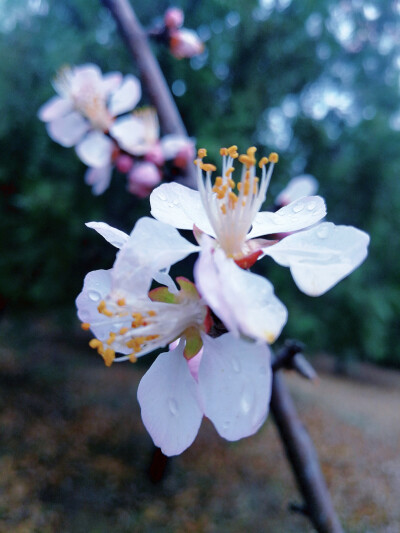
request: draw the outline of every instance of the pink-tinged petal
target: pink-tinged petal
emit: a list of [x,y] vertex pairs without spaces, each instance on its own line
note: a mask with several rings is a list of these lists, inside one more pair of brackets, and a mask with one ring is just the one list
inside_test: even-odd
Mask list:
[[191,253],[198,251],[198,247],[183,238],[175,228],[150,218],[145,217],[138,220],[128,240],[118,254],[113,271],[113,278],[115,287],[120,287],[137,295],[144,295],[149,289],[153,274],[160,270],[167,269],[173,264],[181,260]]
[[121,84],[123,79],[123,75],[119,72],[111,72],[104,75],[103,74],[102,85],[105,94],[108,95],[113,92],[114,92],[119,88]]
[[204,350],[198,376],[200,397],[204,413],[213,423],[219,434],[227,440],[234,441],[254,434],[262,425],[268,414],[271,392],[272,375],[270,361],[270,350],[266,344],[251,343],[234,337],[228,333],[215,339],[203,336]]
[[76,147],[76,151],[78,156],[81,160],[83,162],[90,167],[99,168],[105,167],[110,165],[112,153],[114,145],[112,140],[103,133],[99,131],[91,131],[85,137]]
[[120,87],[111,95],[108,108],[112,116],[116,116],[131,110],[137,105],[141,97],[141,88],[140,81],[134,75],[126,75]]
[[78,112],[72,112],[66,115],[49,122],[46,125],[49,136],[55,141],[65,147],[71,147],[78,143],[85,134],[90,128],[88,121],[83,118]]
[[194,141],[186,136],[175,134],[169,134],[162,137],[160,141],[165,160],[173,159],[182,149],[184,149],[189,146],[193,149],[193,157],[194,155]]
[[63,116],[67,114],[72,111],[73,107],[71,101],[61,97],[57,96],[53,96],[50,100],[41,106],[38,111],[38,117],[41,121],[46,122],[50,122]]
[[275,203],[282,206],[287,205],[296,200],[300,198],[314,195],[317,191],[319,186],[318,182],[314,176],[307,174],[303,174],[291,179],[287,186],[281,192],[276,198]]
[[358,267],[366,258],[368,251],[369,237],[366,233],[351,226],[336,226],[332,223],[325,222],[318,225],[308,230],[291,235],[263,251],[281,265],[290,267],[293,278],[296,284],[301,291],[310,296],[318,296],[323,294]]
[[248,235],[248,238],[257,237],[263,235],[292,232],[307,228],[320,221],[326,214],[326,207],[323,199],[317,195],[298,199],[274,213],[265,211],[256,214],[251,231]]
[[111,179],[113,169],[112,165],[108,165],[100,168],[93,168],[91,167],[86,170],[84,179],[86,184],[92,186],[92,193],[95,195],[101,195],[109,186]]
[[96,64],[90,63],[85,63],[85,64],[74,66],[73,69],[74,78],[79,81],[81,80],[85,81],[89,79],[96,79],[100,81],[102,77],[102,73],[100,68]]
[[265,278],[237,266],[233,259],[227,258],[222,250],[218,249],[214,250],[208,246],[202,246],[200,257],[195,266],[194,274],[196,284],[205,301],[224,323],[228,330],[237,336],[238,332],[246,336],[272,343],[279,335],[287,320],[287,309],[279,299],[275,296],[272,284]]
[[157,166],[152,163],[147,161],[135,163],[128,175],[128,191],[133,194],[136,194],[138,197],[143,198],[149,196],[154,187],[159,184],[162,178],[160,171]]
[[133,116],[125,117],[116,120],[110,129],[110,133],[122,149],[134,155],[143,155],[144,151],[143,150],[145,134],[145,127],[143,121],[138,118]]
[[129,235],[103,222],[87,222],[86,226],[96,231],[108,242],[112,245],[117,248],[121,248],[126,243],[129,238]]
[[[103,342],[109,338],[110,331],[117,333],[122,327],[130,327],[131,323],[131,317],[123,318],[116,320],[98,312],[98,304],[109,295],[111,290],[111,270],[98,270],[90,272],[86,275],[83,288],[76,300],[76,304],[78,311],[78,317],[82,322],[90,324],[90,329],[97,338]],[[117,352],[125,354],[129,354],[132,350],[121,343],[113,345]]]
[[197,385],[189,370],[188,365],[183,355],[182,344],[171,351],[160,354],[140,382],[137,395],[140,406],[143,423],[151,436],[156,446],[160,447],[163,453],[168,456],[178,455],[190,446],[197,435],[203,415],[197,399]]
[[201,201],[199,192],[177,183],[162,184],[150,194],[151,214],[157,219],[180,229],[193,229],[193,225],[195,225],[204,232],[209,235],[215,236],[215,235]]

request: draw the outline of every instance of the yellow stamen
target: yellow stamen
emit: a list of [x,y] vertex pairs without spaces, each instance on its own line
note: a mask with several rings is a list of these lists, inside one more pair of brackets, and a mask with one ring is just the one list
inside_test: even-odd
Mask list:
[[135,363],[137,362],[137,358],[135,354],[136,353],[132,353],[130,354],[129,355],[129,360],[131,363]]
[[85,330],[89,330],[90,328],[90,324],[88,323],[82,323],[81,326],[82,329]]
[[238,157],[237,146],[235,145],[233,145],[227,149],[228,155],[234,159]]
[[275,340],[275,335],[271,332],[267,332],[266,335],[266,339],[269,344],[272,344]]
[[279,157],[277,153],[273,152],[271,153],[270,153],[269,157],[269,161],[272,163],[277,163],[279,159]]
[[107,348],[102,355],[103,358],[107,367],[110,367],[112,364],[115,358],[115,351],[110,348]]
[[201,164],[200,167],[203,170],[207,172],[212,171],[216,171],[216,166],[212,164]]
[[219,187],[218,188],[222,186],[223,185],[223,181],[222,177],[217,177],[215,181],[215,187]]
[[261,168],[266,165],[269,161],[270,160],[266,157],[263,157],[259,162],[259,167]]
[[117,300],[117,304],[120,306],[124,306],[126,305],[126,301],[125,298],[121,298]]
[[238,192],[239,191],[241,191],[242,187],[242,182],[239,182],[237,185]]
[[249,181],[246,181],[244,184],[243,192],[244,196],[247,196],[249,194],[250,190],[250,185]]
[[225,176],[228,177],[231,175],[234,170],[234,167],[231,167],[227,169],[225,173]]
[[237,203],[238,199],[237,195],[231,191],[228,193],[228,197],[229,199],[230,205],[232,204],[233,206]]
[[254,147],[249,147],[247,151],[247,155],[250,157],[254,157],[254,155],[257,150],[257,148],[253,146]]
[[122,335],[126,334],[129,330],[129,328],[125,327],[124,327],[119,330],[119,334]]
[[224,215],[226,215],[227,209],[226,210],[226,205],[224,204],[222,205],[221,206],[221,210]]
[[235,183],[230,177],[228,180],[228,184],[231,189],[235,188]]
[[116,337],[116,333],[114,332],[110,332],[109,337],[107,341],[107,345],[111,345],[114,341]]
[[90,347],[94,349],[98,349],[103,347],[103,343],[99,340],[95,338],[94,338],[90,340],[89,345]]
[[148,311],[148,315],[152,317],[156,316],[157,313],[153,310],[149,310],[151,311]]
[[200,148],[198,151],[198,158],[201,159],[207,156],[207,150],[204,148]]
[[241,154],[239,157],[239,161],[247,167],[247,169],[248,169],[255,164],[255,159],[254,157],[250,157],[246,154]]
[[223,156],[227,156],[228,154],[228,149],[226,148],[221,148],[220,151],[220,155]]

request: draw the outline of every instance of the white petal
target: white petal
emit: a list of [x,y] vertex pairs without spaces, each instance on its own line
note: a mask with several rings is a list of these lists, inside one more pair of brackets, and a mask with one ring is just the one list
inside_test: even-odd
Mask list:
[[77,156],[88,166],[96,168],[106,167],[110,164],[113,147],[113,141],[100,131],[91,131],[76,147]]
[[143,155],[143,149],[145,133],[145,127],[143,121],[136,117],[132,116],[128,116],[116,120],[110,129],[110,133],[122,149],[134,155]]
[[319,184],[315,177],[311,175],[307,174],[303,174],[291,179],[287,186],[285,187],[277,197],[275,201],[276,205],[287,205],[295,200],[299,198],[313,195],[317,192]]
[[193,225],[195,225],[204,232],[209,235],[216,236],[210,224],[205,210],[202,204],[199,192],[177,183],[169,183],[163,184],[156,188],[150,195],[151,213],[157,219],[180,229],[193,229]]
[[150,218],[145,217],[138,220],[128,240],[118,254],[113,270],[113,278],[116,288],[121,287],[135,295],[142,295],[148,291],[153,274],[160,270],[167,269],[176,262],[181,260],[191,253],[196,252],[199,248],[183,238],[175,228]]
[[272,284],[265,278],[238,267],[232,259],[226,257],[222,250],[218,249],[213,251],[202,246],[200,257],[195,266],[194,274],[196,285],[206,302],[224,323],[226,327],[236,335],[239,332],[254,339],[258,339],[272,343],[279,335],[287,320],[287,309],[275,295]]
[[124,232],[113,227],[103,222],[87,222],[86,226],[96,231],[107,241],[112,245],[117,248],[121,248],[126,243],[130,236]]
[[57,96],[53,96],[50,100],[41,106],[38,111],[38,118],[44,122],[50,122],[65,115],[71,111],[72,111],[72,106],[71,102],[67,99]]
[[251,238],[263,235],[296,231],[306,228],[320,221],[326,214],[326,207],[323,198],[316,196],[311,196],[298,199],[274,213],[270,212],[258,212],[254,219],[252,228],[247,238]]
[[325,222],[318,225],[308,230],[291,235],[274,245],[263,250],[265,254],[270,256],[282,266],[289,266],[295,282],[299,289],[307,295],[316,296],[323,294],[358,267],[366,259],[369,237],[366,233],[351,226],[336,226],[332,223]]
[[173,159],[177,155],[180,150],[190,144],[194,146],[193,140],[186,136],[175,134],[169,134],[161,138],[160,142],[163,154],[166,160]]
[[50,137],[55,141],[65,147],[72,147],[78,142],[89,129],[90,127],[89,123],[77,112],[71,112],[71,113],[51,121],[46,124],[47,130]]
[[139,384],[137,396],[141,409],[141,413],[144,425],[151,436],[156,446],[160,447],[163,453],[168,456],[176,455],[181,453],[192,444],[198,432],[202,418],[202,412],[197,401],[197,385],[189,370],[188,365],[183,355],[183,346],[179,346],[170,352],[160,354],[156,360],[144,376]]
[[226,439],[232,441],[254,434],[264,422],[268,414],[271,391],[271,385],[272,375],[270,363],[270,351],[266,344],[251,343],[236,338],[228,333],[215,339],[203,336],[204,350],[198,374],[200,396],[205,416],[209,417],[219,434]]
[[109,186],[111,179],[113,167],[112,165],[108,165],[100,168],[94,168],[90,167],[86,170],[84,180],[88,185],[92,186],[92,193],[95,195],[99,195],[103,193]]
[[[83,289],[76,299],[76,304],[78,311],[78,318],[82,321],[90,324],[90,329],[97,338],[102,341],[106,341],[109,337],[111,331],[116,333],[123,327],[131,327],[131,317],[123,318],[118,321],[103,314],[99,313],[98,308],[100,301],[105,299],[110,294],[111,288],[111,270],[98,270],[88,273],[85,277]],[[121,344],[113,346],[117,351],[126,354],[130,353],[132,350],[121,343]]]
[[131,110],[137,105],[141,97],[141,86],[138,78],[132,75],[126,75],[121,85],[111,96],[108,108],[113,117]]
[[121,84],[123,79],[123,75],[119,72],[111,72],[104,75],[103,76],[102,83],[103,89],[106,95],[107,95],[112,92],[116,91]]

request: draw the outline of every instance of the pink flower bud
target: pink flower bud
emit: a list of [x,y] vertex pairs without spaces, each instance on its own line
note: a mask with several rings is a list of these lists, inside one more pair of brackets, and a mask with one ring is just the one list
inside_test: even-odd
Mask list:
[[147,197],[155,186],[159,184],[161,180],[161,174],[157,166],[150,162],[144,161],[145,162],[136,163],[128,175],[128,191],[131,193],[136,195],[141,198]]
[[123,173],[128,173],[131,169],[133,165],[133,158],[130,156],[126,154],[120,154],[116,160],[115,165],[118,170]]
[[165,159],[162,148],[159,142],[155,143],[144,156],[145,160],[155,164],[155,165],[160,166],[164,164],[165,160]]
[[184,146],[179,150],[173,161],[175,166],[182,169],[187,167],[188,163],[194,159],[195,155],[195,151],[194,147],[193,142],[190,141]]
[[170,29],[175,29],[180,28],[183,24],[184,19],[184,15],[183,11],[179,8],[175,7],[170,7],[165,13],[164,18],[164,22],[166,26]]
[[188,58],[198,55],[202,53],[204,49],[204,44],[200,39],[195,31],[184,28],[182,29],[177,29],[171,32],[170,45],[170,51],[177,59]]

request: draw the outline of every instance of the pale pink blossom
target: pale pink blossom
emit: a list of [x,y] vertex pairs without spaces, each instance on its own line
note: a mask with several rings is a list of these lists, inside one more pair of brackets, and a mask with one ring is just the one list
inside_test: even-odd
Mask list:
[[170,32],[170,52],[178,59],[189,58],[201,54],[204,50],[204,45],[195,31],[184,28],[179,28]]
[[107,135],[113,124],[116,117],[133,109],[139,101],[141,96],[141,88],[139,80],[131,75],[123,77],[119,71],[103,75],[98,67],[93,64],[85,64],[80,66],[68,67],[61,70],[55,79],[53,85],[58,95],[53,97],[39,109],[38,114],[39,118],[46,123],[47,130],[51,138],[60,144],[67,147],[76,146],[76,151],[81,160],[90,167],[103,168],[110,164],[114,147],[114,141]]
[[168,8],[164,15],[164,22],[166,27],[170,29],[175,29],[179,28],[183,25],[184,19],[184,15],[183,11],[179,8],[175,7]]
[[[143,421],[155,443],[167,455],[179,454],[191,445],[198,432],[203,416],[210,418],[221,437],[234,441],[255,433],[267,417],[271,392],[271,377],[270,350],[266,344],[250,342],[227,333],[216,339],[207,335],[209,321],[207,308],[193,284],[183,278],[177,278],[179,291],[165,270],[198,248],[181,237],[175,228],[152,219],[145,218],[138,221],[130,236],[103,223],[87,224],[119,249],[113,269],[93,271],[86,276],[83,289],[76,301],[83,328],[91,330],[96,337],[90,341],[91,347],[97,350],[109,367],[113,362],[128,360],[133,362],[139,357],[169,343],[180,336],[180,343],[168,352],[160,354],[140,382],[138,395]],[[168,285],[149,292],[153,278]]]
[[291,179],[285,188],[278,195],[275,200],[275,205],[281,207],[289,204],[295,200],[304,197],[308,196],[315,195],[318,189],[319,184],[315,177],[309,174],[302,174]]
[[138,162],[134,164],[128,175],[128,191],[133,194],[141,198],[147,197],[151,192],[160,182],[162,178],[159,168],[151,162],[144,161],[142,162]]
[[[239,157],[242,167],[241,178],[237,183],[233,180],[234,162],[238,155],[236,146],[222,150],[223,164],[221,176],[212,183],[211,176],[216,167],[202,162],[207,152],[201,149],[197,161],[199,191],[195,191],[176,183],[164,184],[154,190],[150,197],[153,217],[182,229],[192,229],[195,225],[195,234],[199,236],[203,231],[214,239],[214,246],[220,248],[241,267],[248,268],[261,256],[269,255],[279,264],[290,268],[293,278],[299,289],[310,296],[317,296],[326,292],[360,265],[366,257],[369,237],[366,233],[350,226],[336,226],[332,223],[320,222],[326,215],[325,201],[319,196],[300,197],[276,212],[260,212],[278,156],[273,153],[267,158],[262,158],[259,164],[261,177],[256,177],[255,147]],[[295,232],[279,241],[258,238],[262,236]]]

